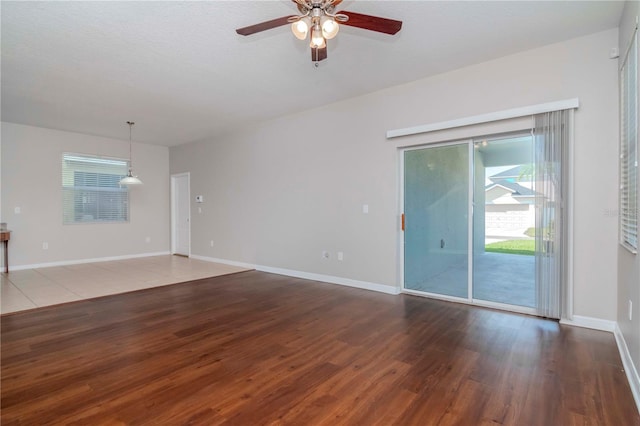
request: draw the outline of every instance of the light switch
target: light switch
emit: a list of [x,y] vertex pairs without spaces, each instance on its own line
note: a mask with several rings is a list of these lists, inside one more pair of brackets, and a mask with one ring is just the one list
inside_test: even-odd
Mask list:
[[364,214],[368,214],[369,212],[369,205],[367,204],[363,204],[362,209],[362,213]]
[[15,207],[14,212],[16,214],[20,214],[21,212],[21,208],[19,207]]

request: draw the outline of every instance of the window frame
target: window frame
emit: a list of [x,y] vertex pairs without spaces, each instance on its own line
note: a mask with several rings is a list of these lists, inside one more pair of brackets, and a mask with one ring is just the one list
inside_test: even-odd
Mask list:
[[[129,166],[129,160],[127,159],[72,152],[63,152],[61,156],[62,221],[64,225],[101,224],[121,224],[130,222],[130,192],[128,186],[119,184],[120,180],[126,176]],[[79,220],[78,203],[78,197],[82,198],[82,204],[89,204],[93,214],[83,215]],[[69,167],[69,162],[76,162],[76,167]],[[115,207],[107,205],[116,202]],[[109,197],[109,193],[117,196]],[[92,200],[86,203],[84,199]]]
[[620,139],[619,152],[620,156],[619,171],[620,186],[619,191],[619,241],[622,246],[633,254],[637,254],[638,248],[638,54],[637,25],[620,68]]

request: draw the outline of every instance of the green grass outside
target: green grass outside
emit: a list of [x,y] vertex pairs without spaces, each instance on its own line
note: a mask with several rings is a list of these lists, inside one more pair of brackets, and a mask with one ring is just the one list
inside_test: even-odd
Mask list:
[[535,253],[535,240],[508,240],[504,241],[492,243],[485,245],[485,251],[489,252],[525,255],[529,255],[533,256]]

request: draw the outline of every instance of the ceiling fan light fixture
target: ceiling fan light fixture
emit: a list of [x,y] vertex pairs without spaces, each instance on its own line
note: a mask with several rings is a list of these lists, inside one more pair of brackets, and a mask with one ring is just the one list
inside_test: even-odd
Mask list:
[[313,27],[311,35],[311,42],[310,44],[311,48],[322,48],[326,47],[326,42],[319,24],[318,24]]
[[309,31],[310,24],[310,20],[307,16],[292,23],[291,27],[293,32],[294,36],[300,40],[305,40]]
[[327,16],[323,16],[321,20],[322,33],[325,39],[329,40],[333,38],[337,35],[339,30],[339,26],[337,22],[332,18]]
[[375,32],[393,35],[402,29],[402,21],[347,11],[340,13],[335,12],[337,6],[341,4],[344,0],[290,0],[296,5],[299,15],[289,15],[236,29],[236,33],[243,36],[247,36],[281,26],[290,24],[292,32],[297,39],[306,40],[310,35],[311,58],[317,68],[319,61],[327,59],[327,41],[336,37],[342,24]]

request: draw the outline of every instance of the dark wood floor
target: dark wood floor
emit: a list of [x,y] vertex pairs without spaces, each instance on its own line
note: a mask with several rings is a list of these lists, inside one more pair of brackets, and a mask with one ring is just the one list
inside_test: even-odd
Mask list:
[[640,421],[611,333],[562,326],[552,321],[405,295],[393,296],[253,271],[2,316],[1,424],[81,424],[208,424],[377,425],[494,424],[525,425],[640,425]]

